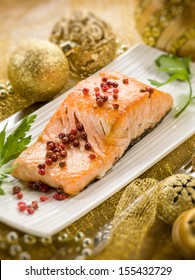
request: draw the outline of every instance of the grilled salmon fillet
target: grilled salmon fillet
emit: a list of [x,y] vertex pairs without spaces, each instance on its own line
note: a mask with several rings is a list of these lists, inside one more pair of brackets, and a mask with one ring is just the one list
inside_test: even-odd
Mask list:
[[14,170],[12,175],[24,181],[40,181],[54,188],[61,188],[67,193],[71,195],[77,194],[93,180],[102,178],[105,174],[123,154],[130,144],[151,129],[155,127],[170,110],[173,104],[173,99],[169,94],[150,87],[136,80],[119,73],[111,71],[107,71],[81,81],[65,99],[52,117],[35,143],[29,147],[15,160],[14,164],[18,165]]

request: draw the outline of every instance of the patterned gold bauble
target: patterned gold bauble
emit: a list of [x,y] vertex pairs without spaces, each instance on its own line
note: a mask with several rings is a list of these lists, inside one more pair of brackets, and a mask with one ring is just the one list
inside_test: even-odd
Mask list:
[[53,42],[61,46],[65,53],[69,61],[71,69],[73,72],[81,76],[88,76],[112,61],[115,56],[116,50],[116,45],[115,36],[112,30],[109,25],[102,20],[91,13],[75,12],[68,18],[64,18],[57,22],[53,29],[50,39]]
[[179,215],[183,212],[191,208],[195,207],[195,178],[189,175],[183,174],[178,174],[169,177],[164,180],[160,183],[160,187],[157,207],[158,217],[168,224],[172,225]]
[[50,42],[41,40],[34,40],[36,39],[23,42],[15,51],[12,55],[9,62],[8,69],[8,74],[10,82],[15,92],[19,93],[32,101],[32,103],[36,101],[43,101],[51,99],[63,88],[67,81],[68,77],[69,67],[68,62],[64,54],[60,48],[54,44]]
[[172,238],[175,246],[183,257],[187,259],[195,259],[195,208],[194,208],[187,211],[186,211],[178,217],[173,226],[172,233]]
[[194,51],[195,45],[195,1],[191,0],[157,0],[135,0],[136,7],[135,8],[135,17],[137,30],[138,30],[146,44],[153,46],[171,53],[181,56],[191,56],[194,61],[195,59],[195,55]]

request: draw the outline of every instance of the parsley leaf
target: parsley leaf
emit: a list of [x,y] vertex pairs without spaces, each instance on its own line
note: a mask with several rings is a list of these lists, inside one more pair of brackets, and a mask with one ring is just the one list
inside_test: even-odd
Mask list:
[[4,145],[6,132],[7,123],[4,127],[4,128],[0,133],[0,160],[2,158],[4,150]]
[[3,195],[4,193],[3,188],[2,190],[1,186],[4,180],[8,177],[7,175],[12,173],[12,172],[16,167],[18,165],[13,165],[15,166],[4,168],[0,168],[0,195]]
[[4,194],[4,192],[1,186],[3,182],[12,172],[16,166],[17,165],[11,166],[13,167],[2,168],[3,165],[14,159],[19,156],[20,153],[25,150],[27,146],[30,142],[31,140],[31,136],[26,136],[26,134],[30,129],[33,122],[35,121],[36,115],[32,115],[25,117],[16,129],[6,138],[6,131],[7,123],[1,132],[0,133],[0,195]]
[[36,117],[36,115],[32,115],[25,117],[15,131],[8,136],[4,144],[4,147],[2,144],[2,148],[0,145],[0,153],[1,157],[0,158],[0,165],[1,167],[4,163],[5,164],[11,160],[16,158],[27,146],[30,142],[31,140],[31,136],[26,136],[26,134],[29,130]]
[[185,57],[181,58],[174,55],[168,54],[164,54],[160,56],[155,60],[155,62],[157,67],[159,71],[167,73],[169,77],[166,81],[162,82],[157,81],[149,79],[147,80],[154,86],[159,87],[169,83],[175,80],[186,82],[188,83],[189,87],[189,94],[188,99],[186,103],[180,110],[180,111],[176,113],[175,117],[178,117],[191,103],[195,97],[192,96],[192,92],[191,77],[192,75],[190,71],[190,62],[191,58],[189,57]]
[[11,174],[11,172],[15,169],[17,165],[16,165],[9,167],[5,168],[1,168],[0,171],[0,181],[4,180],[3,179],[7,178],[7,175],[10,174]]
[[190,69],[189,64],[191,59],[192,58],[188,57],[181,58],[174,55],[167,54],[163,54],[165,55],[161,55],[157,60],[156,58],[155,62],[159,70],[162,71],[167,72],[167,74],[172,75],[176,73],[177,71],[184,70],[188,73],[186,74],[190,74]]
[[3,189],[1,187],[2,182],[0,180],[0,195],[4,195],[5,194]]

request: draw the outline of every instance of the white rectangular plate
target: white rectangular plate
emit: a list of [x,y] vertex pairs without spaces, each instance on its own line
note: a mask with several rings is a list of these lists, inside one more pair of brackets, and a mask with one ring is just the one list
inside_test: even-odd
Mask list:
[[[191,105],[177,120],[173,117],[175,109],[174,108],[164,120],[149,134],[127,152],[104,178],[91,184],[88,188],[76,196],[63,201],[52,200],[49,202],[39,202],[40,208],[32,215],[22,213],[17,210],[17,200],[15,196],[11,195],[11,189],[13,185],[8,184],[4,184],[2,188],[6,191],[6,195],[0,196],[0,217],[1,221],[20,230],[40,236],[50,236],[72,223],[87,213],[118,191],[166,155],[195,132],[195,106]],[[135,78],[141,81],[149,84],[147,79],[165,80],[168,77],[162,73],[158,73],[155,66],[154,61],[162,52],[156,49],[143,45],[136,45],[119,57],[113,62],[104,68],[114,70]],[[36,139],[52,115],[65,97],[67,93],[64,94],[52,101],[35,112],[37,118],[31,129],[30,133],[33,137],[33,141]],[[163,87],[162,90],[171,93],[174,99],[174,107],[179,106],[185,102],[189,90],[188,85],[184,82],[174,82]],[[24,201],[31,203],[32,200],[39,200],[39,193],[24,188]],[[195,71],[195,64],[191,64],[191,69],[194,74]],[[195,79],[192,79],[192,85],[195,91]],[[15,128],[19,124],[15,124],[10,131]],[[16,180],[14,184],[20,184]]]

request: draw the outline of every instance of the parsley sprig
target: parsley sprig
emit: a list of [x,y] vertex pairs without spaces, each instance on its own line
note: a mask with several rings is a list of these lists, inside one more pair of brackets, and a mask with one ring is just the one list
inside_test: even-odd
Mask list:
[[[27,136],[26,134],[30,129],[33,122],[35,121],[36,115],[31,115],[26,117],[25,117],[16,129],[7,137],[6,136],[6,130],[7,124],[5,125],[3,129],[0,133],[0,186],[1,186],[2,183],[13,170],[16,166],[16,165],[11,167],[3,168],[2,166],[12,160],[18,157],[22,151],[24,151],[31,140],[31,135]],[[0,194],[4,194],[3,190],[0,188]]]
[[159,71],[167,73],[170,77],[164,82],[160,82],[153,80],[149,79],[149,82],[154,86],[159,87],[169,83],[175,80],[186,82],[188,83],[189,87],[188,99],[187,101],[181,109],[176,113],[175,117],[178,117],[192,102],[195,97],[192,90],[191,79],[192,75],[190,71],[190,64],[191,58],[189,57],[185,57],[181,58],[174,55],[168,54],[164,54],[160,56],[155,61],[155,63]]

